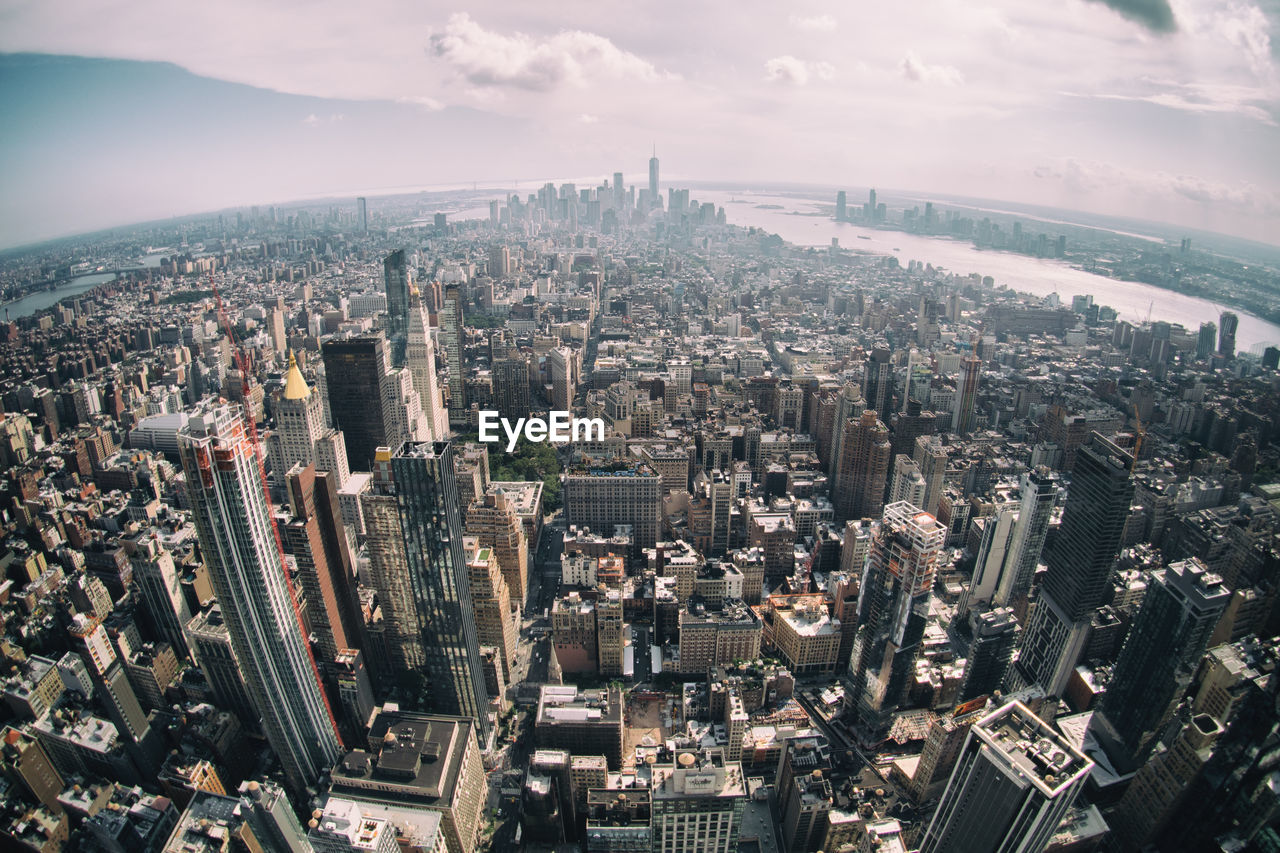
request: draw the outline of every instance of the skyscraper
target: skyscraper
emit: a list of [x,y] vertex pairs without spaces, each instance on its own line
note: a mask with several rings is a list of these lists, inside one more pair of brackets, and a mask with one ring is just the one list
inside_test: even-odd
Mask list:
[[836,208],[835,217],[837,221],[845,221],[847,218],[847,196],[846,191],[842,190],[837,192],[836,201]]
[[1197,341],[1197,359],[1202,360],[1206,360],[1214,352],[1217,339],[1217,325],[1211,321],[1207,321],[1200,324]]
[[276,427],[269,440],[273,484],[279,488],[284,488],[284,476],[295,464],[314,465],[318,470],[335,472],[340,487],[348,475],[345,436],[342,432],[325,427],[323,404],[319,393],[307,385],[292,351],[289,352],[285,386],[275,401],[274,408]]
[[962,361],[951,426],[951,431],[960,434],[966,434],[972,431],[975,419],[976,397],[981,374],[982,361],[975,354],[971,354]]
[[846,708],[853,714],[860,737],[871,744],[885,735],[893,712],[904,698],[920,640],[923,636],[929,610],[932,586],[940,552],[946,539],[946,529],[931,515],[902,501],[885,507],[880,525],[874,533],[859,598],[858,629],[846,676]]
[[1221,312],[1219,320],[1219,336],[1218,353],[1229,359],[1235,357],[1236,347],[1236,338],[1239,321],[1238,316],[1232,312]]
[[516,655],[518,639],[517,611],[513,610],[508,586],[500,571],[492,547],[482,547],[474,537],[465,537],[464,550],[479,644],[494,647],[498,652],[504,679],[511,679],[510,666]]
[[882,510],[888,479],[891,450],[887,427],[880,421],[875,411],[867,410],[856,420],[849,420],[846,424],[833,502],[837,521],[878,516]]
[[449,428],[447,412],[444,407],[440,389],[438,384],[435,351],[429,323],[429,312],[416,285],[410,285],[410,309],[408,322],[406,360],[412,379],[413,386],[419,397],[422,412],[426,419],[432,440],[442,440],[448,436]]
[[359,234],[368,234],[368,228],[367,201],[365,197],[359,197],[356,199],[357,205],[357,229]]
[[648,194],[650,204],[654,207],[659,207],[661,204],[661,197],[659,194],[659,161],[656,155],[656,149],[649,161],[649,171]]
[[1094,763],[1018,702],[1013,701],[973,724],[946,788],[921,842],[920,853],[1039,853],[1045,849],[1082,787]]
[[1016,523],[1012,532],[1003,570],[992,601],[999,606],[1013,606],[1029,594],[1036,567],[1039,563],[1060,489],[1060,478],[1049,469],[1042,467],[1023,474],[1020,481],[1021,499]]
[[576,392],[575,373],[575,357],[573,351],[563,347],[556,347],[547,352],[547,367],[552,386],[551,408],[564,411],[571,411]]
[[369,471],[377,447],[398,445],[401,437],[396,434],[394,414],[391,410],[396,396],[388,378],[390,368],[387,341],[380,334],[325,341],[322,347],[328,398],[335,427],[343,431],[349,463],[354,470]]
[[467,406],[463,373],[462,340],[464,318],[462,296],[456,285],[449,285],[445,290],[443,306],[440,315],[441,341],[446,350],[446,357],[448,369],[448,387],[449,391],[448,418],[450,426],[465,426]]
[[1018,631],[1018,625],[1011,608],[997,608],[984,612],[974,612],[970,614],[970,631],[972,639],[969,648],[963,686],[960,691],[959,701],[963,703],[984,695],[989,695],[1001,686],[1012,658]]
[[1068,498],[1055,546],[1047,552],[1048,573],[1023,639],[1016,668],[1011,671],[1011,687],[1039,683],[1048,694],[1060,696],[1086,642],[1093,610],[1102,603],[1113,563],[1120,549],[1123,532],[1134,490],[1130,474],[1134,458],[1095,431],[1088,444],[1079,449],[1068,489]]
[[479,742],[487,742],[491,727],[488,715],[488,700],[462,538],[463,530],[457,499],[452,448],[448,442],[403,444],[391,460],[412,591],[422,638],[426,679],[413,699],[429,711],[475,718]]
[[1172,709],[1172,703],[1182,696],[1205,651],[1211,635],[1231,595],[1219,576],[1210,572],[1199,559],[1190,558],[1151,573],[1145,597],[1121,651],[1094,722],[1100,724],[1104,742],[1109,738],[1116,740],[1115,760],[1134,767],[1145,759]]
[[194,414],[178,438],[198,539],[252,703],[261,716],[265,734],[291,785],[302,791],[338,760],[339,744],[333,721],[320,686],[317,669],[306,644],[272,528],[256,449],[245,432],[239,410],[227,405],[211,405]]
[[523,609],[529,585],[528,554],[524,525],[516,513],[507,494],[499,488],[478,498],[467,507],[465,523],[467,536],[475,536],[480,545],[492,548],[500,570],[505,580],[512,601]]
[[387,300],[387,335],[391,350],[391,363],[395,368],[405,365],[409,308],[409,272],[404,250],[398,249],[389,254],[384,260],[384,282]]
[[421,634],[411,581],[405,539],[402,533],[396,487],[391,468],[391,448],[379,447],[375,453],[370,489],[359,496],[361,514],[365,527],[370,581],[377,594],[383,618],[384,632],[391,672],[402,675],[419,671],[424,663]]
[[863,398],[868,409],[872,409],[887,418],[892,409],[894,389],[893,376],[892,353],[888,348],[876,347],[864,365],[863,390]]
[[493,367],[493,381],[494,405],[501,415],[512,420],[528,416],[530,411],[530,388],[528,363],[515,349],[509,355],[494,362]]

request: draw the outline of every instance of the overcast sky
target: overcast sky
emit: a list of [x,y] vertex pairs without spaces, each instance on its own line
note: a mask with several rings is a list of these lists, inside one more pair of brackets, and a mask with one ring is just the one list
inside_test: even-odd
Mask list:
[[0,52],[134,61],[84,62],[25,55],[4,57],[0,72],[0,245],[210,208],[387,187],[518,180],[527,189],[547,179],[623,172],[640,180],[656,143],[665,180],[790,181],[968,195],[1155,219],[1280,243],[1280,0],[1066,0],[1052,3],[969,0],[901,0],[892,3],[648,2],[467,3],[332,0],[183,2],[171,0],[0,0]]

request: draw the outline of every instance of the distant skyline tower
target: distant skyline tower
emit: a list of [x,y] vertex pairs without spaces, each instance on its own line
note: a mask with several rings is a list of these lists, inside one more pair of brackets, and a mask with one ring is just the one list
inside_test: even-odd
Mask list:
[[[487,688],[479,648],[477,628],[463,543],[463,525],[458,504],[452,445],[447,442],[404,443],[391,459],[412,591],[422,638],[425,679],[416,685],[418,694],[410,698],[423,709],[433,712],[476,718],[479,743],[486,744],[490,731]],[[406,685],[411,694],[415,686]]]
[[1217,339],[1217,327],[1215,323],[1211,321],[1207,321],[1200,324],[1197,342],[1197,360],[1207,360],[1215,350]]
[[659,194],[659,161],[656,155],[656,147],[653,154],[649,161],[649,180],[648,187],[650,204],[655,207],[661,206],[661,197]]
[[1239,321],[1238,316],[1233,312],[1228,311],[1220,313],[1219,324],[1219,337],[1218,352],[1229,359],[1234,358],[1236,351],[1236,339]]
[[1094,722],[1103,722],[1102,730],[1122,747],[1122,753],[1112,757],[1135,768],[1144,761],[1172,712],[1172,703],[1183,695],[1207,647],[1218,620],[1231,597],[1231,591],[1223,585],[1221,577],[1209,571],[1201,561],[1193,557],[1150,573],[1147,591],[1115,665]]
[[356,199],[357,205],[357,229],[360,234],[368,234],[368,228],[367,201],[365,197],[359,197]]
[[947,785],[921,842],[920,853],[1039,853],[1045,849],[1077,797],[1094,763],[1019,702],[1013,702],[984,717],[971,727]]
[[835,217],[837,221],[845,221],[847,218],[847,195],[846,191],[842,190],[837,192],[836,201],[836,208]]
[[1046,552],[1048,571],[1024,637],[1016,667],[1011,672],[1011,687],[1039,683],[1048,695],[1060,697],[1084,647],[1094,609],[1102,604],[1112,566],[1121,546],[1124,527],[1135,490],[1130,471],[1134,458],[1095,431],[1087,444],[1079,449],[1072,474],[1062,522],[1053,548]]
[[924,634],[939,555],[948,531],[931,515],[904,501],[884,507],[883,517],[873,535],[859,599],[858,628],[846,674],[845,708],[855,717],[855,727],[868,744],[879,740],[886,732],[893,713],[905,697],[919,644]]
[[407,341],[410,277],[404,249],[398,249],[389,254],[384,260],[384,281],[387,303],[387,335],[391,350],[391,367],[404,367]]
[[300,791],[315,783],[338,760],[340,743],[319,680],[318,672],[303,635],[272,526],[255,448],[246,434],[239,408],[222,404],[207,406],[192,416],[179,436],[179,447],[198,539],[251,701],[261,716],[264,732],[291,785]]

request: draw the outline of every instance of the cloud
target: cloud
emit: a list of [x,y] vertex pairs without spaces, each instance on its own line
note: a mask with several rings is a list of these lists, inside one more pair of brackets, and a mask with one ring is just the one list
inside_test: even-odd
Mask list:
[[1100,92],[1092,94],[1066,91],[1060,93],[1069,97],[1146,103],[1180,111],[1203,114],[1234,114],[1270,126],[1280,126],[1274,113],[1266,107],[1270,97],[1265,91],[1254,87],[1230,85],[1189,84],[1147,78],[1140,82],[1155,87],[1157,91],[1139,94]]
[[1090,0],[1106,6],[1128,19],[1143,25],[1152,32],[1161,33],[1170,33],[1176,31],[1177,23],[1168,0]]
[[828,62],[807,62],[790,55],[783,55],[767,60],[764,65],[766,81],[788,85],[803,86],[813,78],[828,80],[834,76],[835,68]]
[[1228,208],[1238,215],[1272,217],[1280,215],[1280,193],[1248,181],[1226,182],[1188,175],[1126,168],[1110,163],[1069,158],[1058,163],[1039,165],[1032,170],[1033,177],[1043,180],[1057,182],[1074,194],[1134,197],[1164,205],[1188,202],[1201,208],[1212,209]]
[[903,77],[912,82],[925,83],[934,83],[944,86],[955,86],[962,85],[964,81],[963,76],[959,70],[952,66],[946,65],[929,65],[923,62],[914,50],[909,50],[899,63],[899,71]]
[[445,104],[438,99],[426,96],[404,96],[396,98],[396,102],[401,103],[417,105],[430,112],[435,112],[444,109]]
[[825,14],[814,16],[806,16],[790,15],[788,24],[797,29],[815,31],[834,31],[837,27],[837,21],[830,15]]
[[578,123],[590,125],[598,123],[600,119],[598,116],[591,114],[584,113],[578,116]]
[[577,30],[566,30],[544,39],[536,39],[519,32],[508,35],[485,29],[464,12],[451,16],[443,31],[430,34],[428,50],[430,55],[444,62],[457,75],[475,88],[510,88],[536,92],[547,92],[567,86],[582,87],[600,77],[654,82],[662,77],[652,64],[636,55],[619,48],[609,39],[596,34]]

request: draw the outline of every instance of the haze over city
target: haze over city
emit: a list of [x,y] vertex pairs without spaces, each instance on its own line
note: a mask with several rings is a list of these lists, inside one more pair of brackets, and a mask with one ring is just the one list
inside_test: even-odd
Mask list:
[[826,5],[557,4],[553,9],[526,4],[347,3],[195,5],[137,1],[119,6],[61,0],[47,3],[5,3],[0,17],[0,97],[7,128],[0,142],[1,242],[7,246],[93,229],[237,205],[410,187],[480,183],[505,187],[612,173],[619,162],[641,163],[656,142],[676,180],[868,186],[1012,201],[1168,222],[1271,242],[1280,240],[1280,80],[1276,4],[1265,0],[1078,0],[1052,5],[1007,2]]

